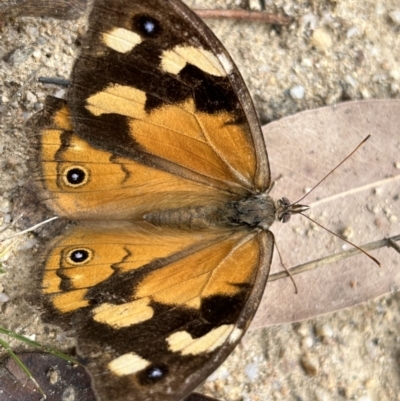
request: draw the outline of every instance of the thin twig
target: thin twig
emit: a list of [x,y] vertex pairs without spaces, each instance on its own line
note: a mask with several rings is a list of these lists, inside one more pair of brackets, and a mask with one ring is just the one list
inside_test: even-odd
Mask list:
[[259,22],[263,22],[271,24],[285,25],[289,25],[292,21],[292,19],[286,16],[282,15],[263,12],[257,11],[235,10],[217,9],[197,9],[193,11],[195,11],[197,15],[204,19],[227,19],[242,20]]
[[400,252],[400,247],[397,243],[393,242],[395,241],[391,238],[388,239],[388,245],[386,246],[394,248],[399,254]]
[[[348,258],[361,253],[358,249],[353,249],[341,252],[322,258],[317,259],[311,262],[306,263],[298,265],[289,269],[288,269],[293,276],[297,274],[303,273],[324,265]],[[372,242],[361,246],[365,250],[369,251],[387,246],[393,247],[392,243],[396,241],[400,241],[400,234],[392,237]],[[287,271],[284,271],[270,275],[268,281],[273,281],[287,277]]]
[[284,268],[286,272],[287,276],[289,276],[291,280],[295,290],[295,294],[298,294],[298,290],[297,285],[291,273],[284,263],[282,257],[281,253],[278,246],[276,242],[274,244],[279,256],[280,262],[280,263]]
[[55,216],[39,223],[27,229],[8,236],[8,237],[5,238],[0,240],[0,243],[6,241],[10,239],[24,234],[29,232],[33,231],[39,227],[48,223],[59,218],[60,217]]

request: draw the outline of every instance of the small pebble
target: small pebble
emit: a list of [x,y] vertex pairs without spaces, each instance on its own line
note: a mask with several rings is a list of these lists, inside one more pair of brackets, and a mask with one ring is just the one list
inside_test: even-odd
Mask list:
[[57,97],[55,98],[63,99],[66,93],[67,92],[63,89],[61,89],[57,91],[53,96]]
[[358,401],[372,401],[374,400],[370,397],[366,395],[361,396],[359,399],[358,397]]
[[30,104],[33,104],[37,102],[37,98],[36,95],[34,95],[31,91],[27,90],[25,94],[26,101]]
[[309,58],[303,58],[301,61],[301,65],[305,67],[312,67],[313,65],[313,61]]
[[310,335],[310,326],[306,323],[301,323],[297,329],[297,331],[302,337],[306,337]]
[[36,49],[32,54],[33,58],[37,60],[40,60],[42,56],[42,54],[40,50],[38,49]]
[[258,0],[249,0],[248,4],[250,9],[254,11],[261,11],[261,2]]
[[49,378],[49,382],[54,385],[55,384],[59,381],[60,378],[57,370],[51,369],[47,372],[47,377]]
[[3,200],[0,204],[0,211],[4,213],[8,213],[11,212],[11,204],[9,200],[7,199],[3,199]]
[[322,29],[319,28],[314,31],[312,37],[311,42],[312,46],[324,51],[328,49],[332,46],[332,40],[330,35],[326,30]]
[[19,47],[15,49],[3,58],[6,62],[15,67],[17,67],[22,64],[30,57],[33,52],[33,47],[29,47],[28,46],[24,47]]
[[317,375],[319,368],[319,363],[317,358],[313,356],[306,354],[301,359],[301,364],[306,373],[310,376],[313,376]]
[[352,87],[356,87],[357,85],[357,80],[355,79],[350,75],[346,75],[345,78],[345,82],[352,86]]
[[394,69],[390,71],[389,76],[393,79],[398,81],[399,79],[400,81],[400,69]]
[[298,85],[293,87],[290,90],[290,94],[293,99],[298,100],[303,99],[305,94],[305,90],[303,86]]
[[30,249],[37,244],[37,240],[38,239],[32,238],[19,245],[18,248],[19,251],[24,251]]
[[390,87],[390,89],[393,94],[397,94],[398,93],[400,88],[398,84],[392,83]]
[[351,27],[351,28],[347,30],[346,35],[347,38],[351,38],[354,37],[359,36],[359,31],[357,27]]
[[314,344],[314,340],[311,336],[307,336],[301,340],[301,345],[304,350],[307,350],[311,348]]
[[318,19],[316,15],[312,14],[308,13],[310,14],[306,14],[300,18],[300,25],[303,29],[308,27],[312,30],[315,30],[316,27],[318,22]]
[[316,401],[327,401],[331,400],[331,398],[330,396],[325,390],[317,388],[315,392],[315,397]]
[[370,91],[366,88],[362,88],[360,91],[363,97],[363,99],[370,99],[372,97]]
[[2,222],[2,224],[10,224],[12,219],[11,216],[11,214],[7,213],[6,213],[1,217],[3,217]]
[[24,336],[31,340],[34,341],[36,340],[36,334],[32,334],[30,335],[26,335]]
[[341,232],[342,236],[346,239],[350,239],[353,235],[353,229],[351,227],[347,226],[348,227],[343,228]]
[[329,324],[325,323],[326,324],[321,324],[317,323],[315,326],[315,332],[318,337],[325,338],[332,338],[333,336],[333,332],[332,328]]
[[8,295],[2,292],[1,294],[0,292],[0,303],[4,303],[9,301],[9,299],[10,299]]
[[252,364],[248,364],[245,368],[245,372],[247,376],[250,380],[255,380],[257,377],[259,373],[258,364],[254,363],[250,363]]
[[388,13],[389,17],[395,24],[400,25],[400,9],[395,9],[397,10],[393,10]]

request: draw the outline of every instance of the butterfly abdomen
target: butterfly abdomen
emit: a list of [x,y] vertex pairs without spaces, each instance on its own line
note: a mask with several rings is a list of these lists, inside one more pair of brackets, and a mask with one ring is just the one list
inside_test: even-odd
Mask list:
[[144,216],[145,220],[155,225],[174,228],[187,229],[202,229],[211,227],[220,226],[223,218],[223,209],[216,206],[200,206],[198,207],[193,207],[156,211],[149,213]]

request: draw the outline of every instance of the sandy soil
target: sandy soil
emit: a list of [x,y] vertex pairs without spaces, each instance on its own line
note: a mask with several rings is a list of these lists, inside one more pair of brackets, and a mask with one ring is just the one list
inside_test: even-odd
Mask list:
[[[269,11],[285,11],[294,21],[288,28],[248,22],[210,21],[209,25],[231,53],[247,83],[263,123],[304,110],[349,100],[375,98],[400,98],[400,6],[397,0],[378,1],[332,0],[311,1],[299,0],[266,0]],[[303,400],[334,401],[338,400],[389,401],[400,400],[400,295],[395,294],[366,304],[308,321],[250,332],[225,363],[204,384],[203,389],[210,395],[232,401],[282,400],[295,401]],[[43,76],[68,78],[73,61],[80,51],[75,41],[82,29],[82,21],[60,21],[49,19],[20,18],[4,21],[0,27],[0,164],[1,168],[0,207],[3,235],[17,231],[14,225],[10,227],[11,216],[18,216],[21,198],[29,186],[30,172],[28,166],[29,146],[24,129],[25,121],[42,107],[46,94],[62,94],[63,89],[36,83],[36,77]],[[0,255],[5,273],[0,276],[0,325],[35,338],[39,341],[66,349],[71,343],[57,328],[41,324],[39,315],[27,305],[24,298],[32,289],[32,279],[40,265],[35,254],[38,241],[31,233],[7,244]],[[238,8],[242,2],[225,0],[195,0],[187,3],[198,8]],[[258,1],[249,1],[257,9]]]

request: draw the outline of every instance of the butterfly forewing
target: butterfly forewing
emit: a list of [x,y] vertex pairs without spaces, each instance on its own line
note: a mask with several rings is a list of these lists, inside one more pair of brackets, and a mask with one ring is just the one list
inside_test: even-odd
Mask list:
[[249,96],[238,71],[227,53],[213,35],[195,15],[180,2],[159,0],[128,2],[122,0],[112,1],[96,1],[89,23],[89,29],[83,44],[83,51],[73,70],[73,85],[69,93],[68,102],[72,110],[74,126],[78,133],[93,145],[127,156],[195,180],[234,190],[239,185],[255,192],[263,192],[269,187],[269,172],[262,135]]
[[212,205],[222,205],[232,198],[232,194],[209,185],[204,185],[184,177],[146,165],[130,158],[116,155],[111,151],[95,148],[75,132],[71,124],[70,111],[65,101],[50,97],[46,99],[45,114],[35,120],[36,127],[41,127],[39,162],[40,178],[46,190],[45,198],[48,205],[60,215],[72,219],[95,220],[140,220],[145,214],[155,210]]

